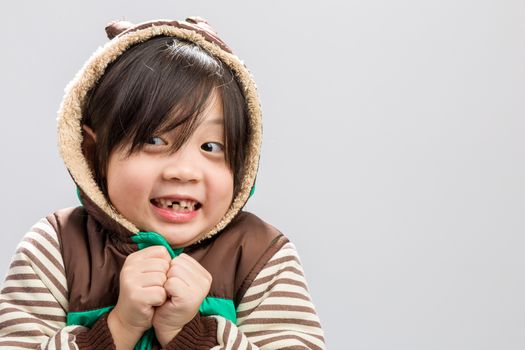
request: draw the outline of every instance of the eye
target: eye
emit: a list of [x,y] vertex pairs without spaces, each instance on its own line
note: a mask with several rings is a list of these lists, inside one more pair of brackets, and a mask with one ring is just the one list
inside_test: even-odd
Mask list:
[[201,149],[207,152],[219,152],[223,151],[223,145],[217,142],[208,142],[201,145]]
[[146,142],[147,144],[156,145],[167,145],[167,144],[162,138],[158,137],[150,137]]

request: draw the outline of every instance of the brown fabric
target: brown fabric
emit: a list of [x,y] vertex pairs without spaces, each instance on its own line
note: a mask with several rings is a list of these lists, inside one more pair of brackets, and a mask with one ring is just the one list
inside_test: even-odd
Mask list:
[[126,243],[122,248],[127,255],[137,249],[129,248],[130,245],[134,245],[134,242],[130,238],[133,234],[133,233],[113,219],[102,209],[98,206],[81,190],[79,190],[82,203],[86,210],[97,222],[114,236],[116,240]]
[[124,243],[116,239],[87,213],[83,206],[72,209],[63,209],[47,217],[49,221],[57,232],[65,268],[68,289],[69,311],[86,311],[108,306],[114,306],[118,298],[120,270],[127,256],[126,251],[134,251],[131,243]]
[[185,252],[194,258],[209,271],[213,278],[210,296],[234,300],[235,307],[238,305],[247,288],[251,283],[256,275],[270,258],[276,252],[288,241],[278,230],[263,221],[253,214],[246,212],[242,212],[219,234]]
[[218,344],[217,337],[217,324],[216,320],[210,317],[201,317],[198,313],[194,319],[185,325],[176,337],[168,343],[164,349],[169,350],[207,350],[212,348]]
[[196,32],[203,36],[207,41],[216,44],[223,50],[229,53],[233,53],[231,49],[222,39],[221,40],[215,30],[211,27],[205,19],[197,16],[186,18],[186,21],[177,21],[157,20],[149,21],[138,24],[135,25],[127,21],[114,21],[108,24],[105,29],[109,39],[113,39],[114,37],[124,35],[128,33],[154,26],[168,25],[179,28],[191,30]]
[[[91,215],[92,208],[79,207],[77,208],[60,210],[47,218],[57,232],[64,262],[68,288],[69,311],[86,311],[115,305],[118,299],[120,270],[128,254],[139,249],[128,236],[125,242],[121,240],[121,236],[108,230]],[[209,294],[211,296],[233,300],[236,306],[255,277],[272,255],[276,252],[288,241],[280,232],[251,213],[241,212],[220,234],[186,249],[186,253],[194,258],[209,271],[213,279]]]
[[107,323],[107,318],[108,314],[105,314],[95,323],[91,329],[87,329],[86,331],[80,332],[76,335],[75,342],[78,346],[80,350],[101,350],[116,349],[112,336]]

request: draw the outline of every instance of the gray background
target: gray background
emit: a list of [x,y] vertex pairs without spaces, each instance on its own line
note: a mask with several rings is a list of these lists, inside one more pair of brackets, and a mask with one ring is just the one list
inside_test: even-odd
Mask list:
[[524,252],[525,168],[525,5],[524,1],[494,0],[391,1],[387,0],[333,1],[158,1],[154,2],[112,1],[4,1],[1,5],[1,151],[2,157],[0,217],[3,227],[0,267],[5,274],[16,245],[30,225],[57,208],[77,205],[74,187],[56,151],[55,117],[65,86],[94,49],[105,42],[104,25],[113,18],[140,21],[155,18],[183,18],[192,14],[206,17],[250,68],[258,83],[265,120],[263,155],[256,193],[247,207],[286,233],[298,248],[330,349],[525,349],[525,261]]

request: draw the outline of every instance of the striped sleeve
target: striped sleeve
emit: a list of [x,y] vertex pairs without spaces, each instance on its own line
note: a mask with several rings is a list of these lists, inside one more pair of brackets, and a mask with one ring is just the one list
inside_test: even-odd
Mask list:
[[246,292],[237,309],[238,325],[236,326],[225,318],[217,317],[217,338],[219,345],[213,349],[325,349],[323,332],[317,315],[309,294],[303,271],[296,249],[292,243],[287,243],[269,260]]
[[9,267],[0,295],[0,349],[79,349],[75,342],[75,335],[86,328],[78,326],[72,326],[66,327],[66,312],[68,308],[67,285],[63,263],[56,232],[46,219],[42,219],[30,229],[19,244]]

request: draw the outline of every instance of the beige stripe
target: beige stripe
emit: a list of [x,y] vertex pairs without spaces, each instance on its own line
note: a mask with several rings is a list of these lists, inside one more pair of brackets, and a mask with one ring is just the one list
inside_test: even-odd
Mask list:
[[[268,335],[275,335],[277,331],[273,330],[262,330],[260,331],[243,331],[243,334],[248,337],[258,337]],[[305,333],[307,332],[304,333],[309,335],[308,336],[314,337],[324,342],[324,337],[321,335],[319,335],[311,333]]]
[[36,336],[34,337],[42,336],[42,332],[37,330],[25,330],[23,331],[17,331],[3,335],[1,336],[4,337],[14,337],[16,336],[23,337]]
[[[56,288],[62,295],[66,300],[67,298],[67,292],[65,288],[60,282],[42,263],[34,254],[27,249],[25,248],[21,248],[21,253],[26,254],[30,259],[44,274],[53,284]],[[60,272],[63,274],[64,273],[63,268]]]
[[66,320],[66,318],[65,314],[61,316],[60,315],[56,315],[39,313],[28,312],[27,310],[22,311],[18,309],[14,308],[7,307],[0,310],[0,316],[6,314],[14,312],[23,312],[39,319],[61,322],[65,324]]
[[25,348],[34,349],[40,348],[38,343],[32,343],[16,341],[0,341],[0,346],[13,346]]
[[[81,331],[80,327],[78,328],[77,328],[70,333],[68,335],[68,339],[67,343],[71,345],[72,344],[74,344],[75,336],[72,334],[76,334],[80,332]],[[75,349],[77,348],[75,345]]]
[[257,286],[250,286],[245,295],[248,296],[252,295],[254,293],[266,292],[272,290],[278,285],[282,289],[282,285],[295,286],[295,288],[289,288],[290,291],[299,287],[299,289],[307,291],[306,282],[304,276],[300,275],[290,275],[288,272],[287,274],[279,275],[274,279],[271,284],[267,285],[262,284]]
[[298,264],[300,265],[300,262],[296,255],[288,255],[272,260],[271,260],[265,265],[264,269],[290,261],[294,261]]
[[31,300],[14,300],[0,299],[0,302],[4,302],[13,305],[33,306],[34,307],[52,307],[62,309],[61,305],[58,302],[54,301]]
[[0,292],[0,293],[4,294],[20,292],[36,294],[37,293],[42,293],[51,294],[49,290],[47,288],[41,287],[4,287]]
[[[270,275],[268,276],[256,279],[250,286],[250,288],[269,282],[274,278],[277,276],[275,275]],[[302,272],[298,269],[292,266],[288,266],[284,268],[279,270],[279,274],[283,273],[284,272],[292,272],[302,277],[304,276]]]
[[48,323],[38,319],[26,317],[27,318],[16,318],[5,321],[1,323],[0,324],[0,329],[11,326],[24,324],[25,328],[29,324],[33,323],[34,324],[42,325],[56,332],[60,329],[52,326],[48,324]]
[[[310,301],[310,299],[307,295],[299,293],[294,292],[280,291],[273,291],[267,296],[270,297],[282,297],[300,299],[307,301]],[[262,292],[260,293],[243,298],[243,299],[240,305],[259,299],[267,292]]]
[[321,328],[320,323],[316,321],[305,320],[301,319],[287,318],[251,318],[244,321],[242,325],[257,324],[296,324],[313,327]]
[[[281,340],[294,339],[299,341],[304,344],[308,346],[308,349],[317,350],[322,350],[322,348],[296,335],[279,335],[281,336],[277,336],[259,341],[258,341],[254,343],[260,347],[261,347],[267,344]],[[297,346],[297,349],[301,349],[304,347]],[[290,347],[291,350],[295,347]]]
[[317,315],[314,309],[310,307],[301,306],[279,304],[276,305],[260,305],[249,310],[237,312],[237,318],[242,318],[247,316],[254,311],[282,311],[293,312],[291,311],[310,313]]
[[36,233],[37,233],[44,238],[58,251],[60,251],[60,248],[58,243],[55,238],[45,231],[37,227],[34,227],[30,230],[32,231]]
[[28,243],[32,245],[32,247],[36,248],[42,254],[46,257],[48,261],[54,265],[62,274],[63,276],[65,273],[64,268],[56,258],[53,254],[50,253],[48,249],[35,239],[30,237],[26,237],[23,241]]

